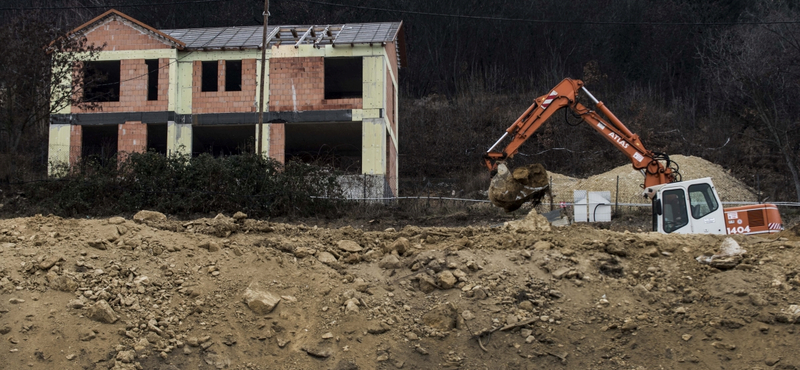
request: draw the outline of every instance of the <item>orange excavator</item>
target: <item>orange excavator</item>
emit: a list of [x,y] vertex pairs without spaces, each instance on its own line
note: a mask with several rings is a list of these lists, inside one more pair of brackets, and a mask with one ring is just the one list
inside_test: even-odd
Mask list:
[[[531,172],[527,168],[521,176],[519,171],[509,171],[504,162],[517,154],[521,145],[528,139],[559,109],[568,108],[630,159],[634,168],[644,174],[643,195],[652,201],[653,217],[653,230],[666,233],[748,234],[777,233],[784,229],[777,206],[770,204],[760,204],[722,209],[720,199],[710,178],[682,181],[677,164],[669,159],[668,155],[646,149],[637,135],[629,130],[603,103],[595,98],[583,85],[583,81],[566,78],[547,94],[536,98],[532,105],[515,121],[484,155],[486,165],[490,171],[496,172],[489,190],[489,197],[495,205],[511,210],[518,208],[523,200],[540,199],[547,185],[534,187],[526,176]],[[590,109],[579,102],[577,97],[581,91],[593,102],[595,110]],[[498,149],[509,137],[510,141],[502,149]],[[544,171],[537,169],[532,172]]]

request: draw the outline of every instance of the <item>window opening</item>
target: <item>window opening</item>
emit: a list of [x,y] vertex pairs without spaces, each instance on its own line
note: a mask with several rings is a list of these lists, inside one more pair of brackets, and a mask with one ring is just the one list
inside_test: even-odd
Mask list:
[[88,61],[84,63],[83,78],[84,92],[83,97],[85,102],[110,102],[119,101],[120,93],[120,61]]
[[719,205],[714,195],[712,187],[708,184],[695,184],[688,187],[692,215],[694,219],[699,219],[717,210]]
[[363,68],[362,57],[349,57],[347,58],[324,58],[324,71],[325,99],[333,99],[362,98],[363,92]]
[[225,91],[241,91],[242,89],[241,83],[242,83],[242,60],[228,60],[224,62],[226,67],[225,76]]
[[201,71],[201,91],[206,92],[218,91],[218,61],[203,61]]
[[148,82],[147,99],[150,101],[154,101],[158,100],[158,81],[159,59],[149,59],[144,61],[146,62],[148,72],[147,74],[148,78]]
[[662,217],[664,230],[666,233],[670,233],[687,225],[689,220],[687,215],[685,193],[682,189],[675,189],[673,190],[668,190],[663,192],[663,213]]
[[167,124],[161,123],[156,124],[147,124],[147,151],[154,151],[160,154],[167,155],[167,136],[168,129]]

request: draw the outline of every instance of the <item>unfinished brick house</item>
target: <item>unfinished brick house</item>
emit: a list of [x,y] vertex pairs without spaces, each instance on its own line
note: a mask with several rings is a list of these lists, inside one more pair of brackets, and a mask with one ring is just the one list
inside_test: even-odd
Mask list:
[[397,98],[398,70],[405,62],[405,44],[401,22],[295,26],[269,25],[265,83],[264,130],[259,132],[258,113],[262,26],[176,29],[158,30],[115,10],[110,10],[73,30],[72,35],[83,36],[96,45],[106,45],[98,58],[76,67],[72,80],[59,82],[71,85],[79,74],[101,73],[108,80],[99,86],[83,91],[84,99],[95,102],[96,109],[86,110],[76,106],[66,107],[51,115],[49,153],[50,163],[75,163],[83,156],[152,151],[164,153],[227,155],[253,150],[259,144],[263,153],[281,161],[292,159],[327,161],[357,178],[359,185],[351,189],[350,196],[397,196],[398,119]]

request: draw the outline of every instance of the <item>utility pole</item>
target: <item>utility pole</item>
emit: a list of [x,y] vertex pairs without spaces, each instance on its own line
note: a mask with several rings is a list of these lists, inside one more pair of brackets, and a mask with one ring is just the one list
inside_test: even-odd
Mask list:
[[258,114],[258,129],[257,152],[259,156],[262,156],[262,150],[264,134],[263,116],[264,104],[264,98],[265,72],[265,65],[266,49],[268,48],[267,39],[268,20],[269,12],[269,0],[265,0],[264,4],[263,21],[262,50],[261,57],[260,78],[259,89],[260,87]]

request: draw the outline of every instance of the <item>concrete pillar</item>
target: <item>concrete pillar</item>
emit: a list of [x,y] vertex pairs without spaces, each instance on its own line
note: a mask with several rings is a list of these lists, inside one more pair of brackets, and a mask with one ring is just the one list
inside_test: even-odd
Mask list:
[[61,165],[68,165],[70,158],[71,125],[67,124],[51,124],[49,129],[48,162],[48,175],[58,177],[64,175],[60,170],[62,170]]
[[168,121],[167,134],[167,155],[186,155],[191,156],[192,152],[192,128],[191,124],[179,124],[173,121]]
[[384,147],[386,142],[386,133],[385,120],[382,118],[365,118],[362,122],[362,174],[385,175],[386,167],[386,151]]

